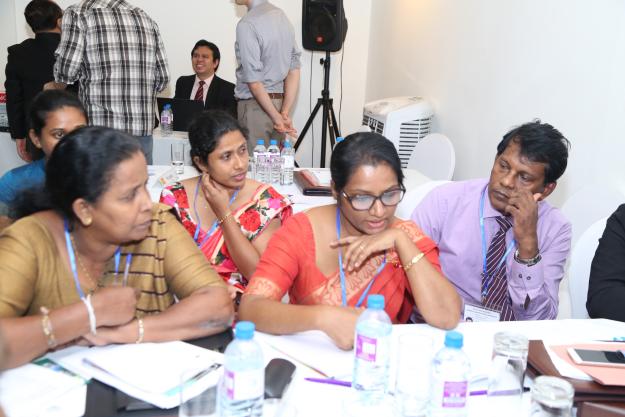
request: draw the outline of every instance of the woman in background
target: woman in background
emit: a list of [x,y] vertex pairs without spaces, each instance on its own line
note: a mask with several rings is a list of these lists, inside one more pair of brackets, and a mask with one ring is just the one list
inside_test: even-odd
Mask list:
[[271,186],[246,178],[249,161],[246,138],[237,120],[224,111],[212,110],[201,114],[190,124],[189,135],[193,165],[200,171],[202,175],[169,185],[163,190],[160,201],[173,207],[187,230],[218,273],[239,292],[243,291],[272,235],[292,212],[291,203]]
[[84,109],[78,98],[74,94],[64,91],[54,90],[40,92],[34,99],[30,108],[28,138],[35,149],[39,149],[42,154],[39,159],[31,163],[15,168],[4,174],[0,180],[0,230],[5,226],[11,223],[10,215],[11,209],[17,198],[27,189],[42,186],[45,180],[45,164],[59,140],[65,135],[79,127],[87,125],[87,117]]

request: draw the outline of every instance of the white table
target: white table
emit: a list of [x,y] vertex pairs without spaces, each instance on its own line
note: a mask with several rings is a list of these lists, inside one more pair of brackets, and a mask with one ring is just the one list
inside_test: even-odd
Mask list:
[[[273,184],[274,188],[282,194],[288,196],[293,202],[293,208],[294,212],[299,212],[317,206],[331,204],[335,201],[332,197],[304,196],[296,184],[287,185]],[[148,167],[148,171],[150,175],[148,182],[148,187],[152,200],[156,202],[158,201],[163,186],[160,180],[163,176],[167,177],[170,176],[172,167],[169,165],[153,165]],[[407,190],[417,187],[430,181],[430,179],[414,169],[404,169],[405,178],[404,182]],[[178,176],[180,180],[199,175],[199,173],[193,166],[184,166],[184,173]]]
[[[625,323],[608,320],[592,320],[572,320],[460,323],[457,328],[464,336],[464,350],[471,360],[472,376],[487,375],[490,366],[493,336],[497,331],[512,331],[526,335],[530,339],[540,339],[553,343],[570,343],[589,340],[603,340],[625,335]],[[297,364],[297,369],[283,407],[288,414],[300,417],[315,416],[331,417],[345,415],[343,408],[345,400],[350,394],[349,388],[306,381],[304,377],[319,377],[321,376],[296,360],[297,353],[287,356],[282,352],[290,352],[284,349],[285,345],[279,345],[281,352],[272,347],[261,335],[261,341],[265,350],[265,358],[267,362],[274,357],[284,357]],[[393,330],[394,346],[399,335],[411,332],[428,335],[435,341],[435,350],[442,348],[445,332],[426,325],[396,325]],[[494,412],[486,396],[471,396],[468,400],[468,416],[493,416]],[[337,348],[325,348],[317,354],[325,361],[343,362],[349,369],[353,353],[345,353]],[[516,406],[503,417],[529,416],[531,393],[525,393],[520,407]],[[391,389],[393,389],[393,379],[397,364],[391,364]],[[309,350],[314,349],[308,344],[304,349]],[[349,375],[340,378],[350,380]],[[527,377],[526,383],[532,384]],[[305,360],[311,360],[309,354]]]

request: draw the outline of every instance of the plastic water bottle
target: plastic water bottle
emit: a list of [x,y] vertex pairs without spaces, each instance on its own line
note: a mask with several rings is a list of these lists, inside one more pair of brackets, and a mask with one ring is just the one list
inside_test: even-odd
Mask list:
[[264,387],[264,362],[261,346],[253,339],[255,328],[253,322],[241,321],[235,326],[235,338],[227,347],[224,354],[224,373],[222,381],[219,387],[218,402],[219,416],[224,417],[260,417],[263,413]]
[[369,295],[367,303],[367,309],[361,314],[356,323],[354,368],[352,386],[356,394],[356,401],[362,406],[378,406],[383,401],[387,391],[389,380],[389,371],[391,348],[391,341],[392,323],[384,308],[384,295]]
[[278,143],[276,139],[270,139],[270,145],[267,149],[268,156],[269,160],[269,168],[270,174],[268,182],[273,183],[279,183],[280,181],[281,161],[280,150],[277,144]]
[[295,153],[290,141],[286,140],[283,147],[281,154],[281,161],[282,163],[280,177],[280,185],[289,185],[293,183],[293,175],[295,159]]
[[268,170],[267,151],[264,145],[264,139],[257,139],[257,144],[253,151],[253,159],[254,169],[253,173],[254,179],[260,182],[268,182]]
[[173,113],[170,104],[165,104],[161,113],[160,124],[161,132],[163,136],[171,136],[173,131]]
[[432,387],[429,408],[431,417],[463,417],[467,415],[467,411],[466,404],[468,392],[468,382],[470,371],[470,363],[466,354],[462,351],[463,341],[463,335],[456,331],[450,331],[446,333],[445,342],[445,346],[435,355],[432,365]]

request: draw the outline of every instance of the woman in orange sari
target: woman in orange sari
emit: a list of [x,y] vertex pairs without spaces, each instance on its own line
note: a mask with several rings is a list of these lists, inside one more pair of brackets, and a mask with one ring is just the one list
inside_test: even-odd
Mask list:
[[[426,322],[437,327],[454,328],[460,317],[461,301],[453,286],[441,273],[436,245],[411,221],[403,221],[393,215],[405,192],[400,161],[393,144],[381,135],[373,133],[356,133],[345,138],[334,150],[331,160],[331,171],[335,204],[315,208],[293,216],[275,233],[262,257],[241,301],[238,318],[255,322],[257,330],[275,334],[285,334],[314,329],[324,331],[339,347],[347,349],[352,347],[356,319],[366,304],[367,294],[382,294],[385,298],[385,309],[394,323],[406,323],[415,307]],[[281,303],[281,298],[288,293],[290,304]]]
[[204,112],[194,119],[189,128],[192,161],[202,175],[166,186],[161,195],[160,202],[173,207],[181,221],[211,264],[224,280],[242,292],[271,236],[292,212],[291,203],[271,186],[246,178],[249,161],[246,138],[239,123],[226,112],[214,110]]

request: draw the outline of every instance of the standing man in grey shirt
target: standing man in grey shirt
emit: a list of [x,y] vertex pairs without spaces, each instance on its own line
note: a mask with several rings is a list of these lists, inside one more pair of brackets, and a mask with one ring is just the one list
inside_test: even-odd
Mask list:
[[282,10],[265,0],[235,0],[236,4],[247,6],[248,12],[237,24],[235,50],[237,60],[235,97],[238,101],[237,108],[239,122],[249,130],[248,149],[251,154],[257,138],[267,139],[274,138],[283,140],[286,134],[293,136],[297,134],[290,117],[290,113],[298,91],[300,75],[300,58],[301,52],[297,46],[293,27]]

